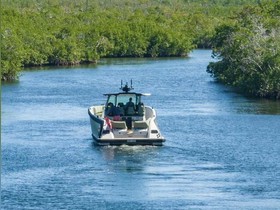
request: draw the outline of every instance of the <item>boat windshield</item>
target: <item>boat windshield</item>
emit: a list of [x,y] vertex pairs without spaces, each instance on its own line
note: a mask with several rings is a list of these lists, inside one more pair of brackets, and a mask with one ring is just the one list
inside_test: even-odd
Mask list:
[[110,95],[108,97],[107,104],[111,103],[115,106],[126,105],[128,101],[129,103],[129,101],[131,97],[132,101],[135,105],[141,102],[141,95],[134,94],[128,93],[126,94]]

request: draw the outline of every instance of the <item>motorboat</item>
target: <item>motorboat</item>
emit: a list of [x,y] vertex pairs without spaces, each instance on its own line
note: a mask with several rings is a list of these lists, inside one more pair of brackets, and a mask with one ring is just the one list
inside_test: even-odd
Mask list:
[[123,81],[121,84],[120,92],[103,94],[107,97],[106,105],[96,105],[89,107],[88,111],[91,126],[92,136],[96,144],[104,146],[109,145],[150,145],[161,146],[165,140],[160,131],[156,119],[156,110],[150,106],[148,106],[142,101],[142,97],[152,95],[150,94],[133,92],[132,80],[130,86],[126,83],[123,87]]

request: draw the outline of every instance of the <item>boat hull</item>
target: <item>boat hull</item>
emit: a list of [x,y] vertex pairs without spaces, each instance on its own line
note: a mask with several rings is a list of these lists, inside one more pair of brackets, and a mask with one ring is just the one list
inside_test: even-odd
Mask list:
[[[146,125],[143,121],[133,122],[134,127],[131,131],[125,125],[125,129],[121,128],[115,129],[110,129],[106,128],[106,123],[104,119],[102,114],[97,114],[96,115],[97,111],[103,110],[101,106],[93,106],[89,108],[88,112],[90,119],[91,129],[92,133],[92,137],[94,140],[96,145],[104,146],[109,145],[117,145],[115,146],[122,145],[145,145],[162,146],[165,141],[164,137],[161,134],[157,125],[155,121],[155,114],[152,108],[147,108],[153,116],[149,121],[149,125],[148,128],[142,127],[142,126]],[[139,129],[135,129],[136,125],[141,126],[137,128]]]
[[88,110],[88,113],[90,117],[90,122],[91,126],[92,136],[95,138],[100,138],[102,134],[102,129],[104,124],[104,120],[92,114],[90,110]]

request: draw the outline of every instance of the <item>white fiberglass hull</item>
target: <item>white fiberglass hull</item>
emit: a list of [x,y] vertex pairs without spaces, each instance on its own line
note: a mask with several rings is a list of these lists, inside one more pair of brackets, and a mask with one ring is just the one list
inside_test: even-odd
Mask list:
[[161,134],[157,125],[156,120],[156,115],[155,110],[150,107],[145,107],[145,111],[146,115],[144,118],[140,118],[133,116],[123,116],[117,121],[111,119],[109,120],[110,127],[108,124],[108,118],[106,122],[104,115],[104,106],[93,106],[89,108],[88,113],[90,118],[90,122],[91,126],[92,136],[95,141],[97,145],[152,145],[161,146],[165,140]]

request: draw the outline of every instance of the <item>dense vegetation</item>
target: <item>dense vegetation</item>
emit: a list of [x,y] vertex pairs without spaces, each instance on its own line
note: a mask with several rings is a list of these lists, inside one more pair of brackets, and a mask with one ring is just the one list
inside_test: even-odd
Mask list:
[[214,27],[231,21],[228,17],[232,16],[235,12],[240,10],[240,6],[249,3],[254,3],[258,0],[238,0],[234,1],[224,0],[139,0],[135,1],[125,0],[100,0],[50,0],[46,1],[40,0],[2,0],[1,17],[1,80],[12,80],[16,79],[19,71],[25,66],[48,65],[68,65],[86,62],[96,62],[101,57],[145,57],[168,56],[186,56],[194,47],[210,47],[210,39],[214,33]]
[[212,74],[217,80],[235,87],[242,92],[252,96],[276,99],[280,99],[280,0],[275,1],[267,1],[257,6],[248,6],[236,15],[234,24],[224,24],[216,28],[216,33],[213,40],[214,52],[214,56],[220,59],[218,62],[210,63],[208,67],[208,72]]
[[280,99],[280,0],[152,0],[113,0],[73,0],[1,0],[1,80],[16,80],[22,67],[48,65],[71,65],[90,62],[96,62],[102,57],[146,57],[169,56],[186,56],[193,48],[208,48],[213,47],[213,55],[220,60],[209,64],[207,71],[219,81],[235,87],[239,90],[253,96]]

